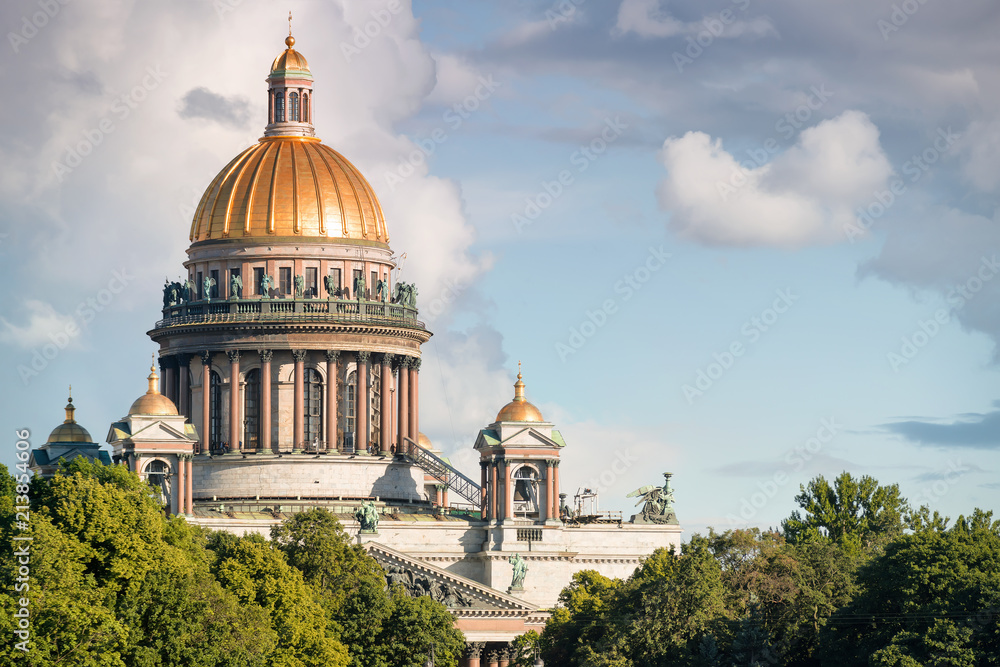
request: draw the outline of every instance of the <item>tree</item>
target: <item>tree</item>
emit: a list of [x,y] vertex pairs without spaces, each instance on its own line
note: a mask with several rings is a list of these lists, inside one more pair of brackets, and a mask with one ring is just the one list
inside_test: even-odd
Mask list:
[[867,476],[856,479],[846,471],[835,479],[832,486],[821,474],[804,486],[800,486],[800,492],[794,499],[805,514],[795,511],[781,524],[785,537],[790,543],[798,543],[818,534],[827,537],[838,543],[866,550],[885,544],[892,537],[901,533],[905,526],[904,520],[910,511],[907,501],[900,494],[898,485],[880,486],[874,478]]
[[867,665],[870,655],[882,664],[960,665],[985,664],[1000,653],[1000,618],[995,611],[1000,608],[1000,524],[992,519],[992,513],[976,510],[969,518],[959,517],[952,528],[945,530],[925,530],[912,534],[899,536],[886,546],[885,551],[860,570],[858,580],[861,590],[854,600],[833,614],[824,632],[824,654],[838,657],[828,663],[842,665]]

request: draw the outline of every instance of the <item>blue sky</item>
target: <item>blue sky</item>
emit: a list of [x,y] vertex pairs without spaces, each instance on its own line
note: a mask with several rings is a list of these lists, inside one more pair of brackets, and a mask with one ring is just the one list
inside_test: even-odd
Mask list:
[[[799,483],[845,470],[901,485],[904,496],[953,516],[997,505],[1000,434],[995,350],[1000,334],[997,200],[1000,166],[996,33],[1000,10],[986,1],[953,5],[850,0],[832,6],[790,0],[507,2],[178,2],[168,4],[80,0],[74,3],[11,1],[0,8],[4,89],[22,91],[0,109],[0,270],[7,288],[0,295],[4,462],[13,463],[13,430],[28,426],[37,445],[61,419],[67,384],[73,383],[79,421],[99,440],[144,389],[162,277],[180,274],[193,205],[219,168],[262,133],[267,66],[282,47],[289,7],[298,44],[316,76],[316,131],[366,173],[386,209],[393,250],[407,253],[402,276],[420,286],[420,306],[435,336],[424,349],[421,428],[461,466],[471,471],[474,436],[510,397],[518,359],[523,362],[529,397],[565,434],[564,491],[597,484],[603,508],[628,510],[627,492],[674,471],[679,516],[687,530],[776,524],[792,510]],[[27,373],[36,352],[52,355]]]

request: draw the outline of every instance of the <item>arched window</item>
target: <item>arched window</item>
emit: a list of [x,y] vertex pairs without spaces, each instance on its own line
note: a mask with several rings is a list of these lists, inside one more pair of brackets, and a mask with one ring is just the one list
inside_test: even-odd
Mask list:
[[537,470],[529,466],[522,466],[515,471],[512,477],[514,484],[514,516],[537,516],[539,504],[538,490],[539,482]]
[[169,468],[167,464],[160,460],[152,460],[146,468],[145,475],[147,482],[155,491],[161,503],[169,508],[170,504]]
[[299,97],[297,92],[293,92],[289,94],[289,120],[295,122],[299,122]]
[[313,451],[317,450],[323,440],[323,378],[317,370],[311,368],[305,369],[304,380],[305,401],[304,432],[305,447]]
[[209,422],[209,443],[210,451],[214,451],[220,447],[222,443],[222,383],[220,375],[213,370],[210,375],[209,398],[210,409]]
[[261,377],[259,369],[252,369],[245,374],[244,400],[244,434],[243,438],[244,448],[255,450],[260,447],[260,435],[261,421],[260,417],[261,391]]
[[275,101],[275,122],[284,122],[285,117],[284,96],[284,92],[276,92]]
[[347,377],[346,392],[347,390],[345,429],[345,448],[354,451],[354,445],[356,429],[356,398],[357,376],[356,371],[352,371]]
[[308,93],[302,93],[302,122],[310,122],[309,119],[310,112],[309,111],[309,97]]

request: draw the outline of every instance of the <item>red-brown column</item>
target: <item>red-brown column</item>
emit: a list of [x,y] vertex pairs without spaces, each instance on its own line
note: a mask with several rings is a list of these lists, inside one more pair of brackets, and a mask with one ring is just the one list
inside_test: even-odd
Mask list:
[[467,659],[468,667],[480,667],[481,663],[481,654],[485,644],[482,642],[472,642],[468,648],[468,655]]
[[186,454],[186,462],[185,460],[186,470],[187,492],[186,494],[188,506],[187,507],[187,514],[193,514],[193,465],[192,456]]
[[227,352],[230,361],[230,390],[229,443],[230,451],[242,450],[240,432],[240,407],[239,403],[240,395],[240,350],[231,350]]
[[355,412],[356,416],[355,424],[356,428],[356,455],[368,455],[369,421],[370,408],[368,398],[368,364],[370,357],[370,352],[360,350],[357,354]]
[[202,374],[202,428],[200,448],[200,453],[209,453],[211,444],[210,441],[210,390],[211,352],[207,351],[201,354],[201,359],[203,367]]
[[261,365],[260,376],[261,380],[260,387],[261,394],[260,399],[260,429],[259,448],[263,451],[272,450],[271,433],[271,363],[273,356],[273,350],[259,350]]
[[489,496],[490,506],[489,518],[493,521],[498,520],[499,500],[499,492],[498,485],[499,477],[498,470],[499,462],[495,460],[490,462],[490,476],[491,478]]
[[392,413],[391,404],[391,379],[393,354],[383,354],[381,360],[380,383],[380,429],[379,454],[386,457],[390,452],[391,424]]
[[511,478],[512,468],[509,462],[505,460],[504,463],[504,519],[513,518],[512,494],[512,480]]
[[172,512],[177,515],[185,513],[186,504],[185,493],[187,487],[185,477],[186,470],[183,459],[183,455],[178,455],[177,465],[176,469],[177,485],[176,512]]
[[292,354],[294,361],[294,393],[293,408],[294,412],[293,419],[293,441],[292,448],[294,452],[302,449],[304,436],[304,362],[307,354],[306,350],[293,350]]
[[326,374],[327,378],[326,391],[326,451],[339,451],[337,428],[337,403],[338,399],[337,388],[337,381],[339,373],[338,365],[340,350],[326,350]]
[[490,518],[489,516],[488,497],[488,461],[480,461],[481,471],[481,505],[480,503],[481,518],[485,520]]
[[554,517],[558,518],[559,514],[558,509],[559,487],[559,460],[553,462],[553,497]]
[[546,461],[545,472],[545,501],[541,509],[541,519],[544,521],[552,518],[552,491],[553,487],[552,480],[552,468],[551,461]]
[[181,354],[176,357],[178,361],[178,399],[177,406],[180,413],[189,418],[191,413],[189,401],[190,396],[189,377],[189,366],[191,354]]
[[418,385],[419,369],[421,361],[419,358],[415,358],[410,361],[409,380],[409,389],[410,407],[408,419],[409,421],[409,436],[414,442],[418,442],[419,430],[418,426],[419,418],[419,389]]
[[403,357],[398,368],[398,393],[397,397],[398,411],[397,427],[398,431],[396,453],[401,455],[408,453],[408,446],[405,440],[409,433],[407,420],[409,408],[408,388],[409,370],[409,357]]

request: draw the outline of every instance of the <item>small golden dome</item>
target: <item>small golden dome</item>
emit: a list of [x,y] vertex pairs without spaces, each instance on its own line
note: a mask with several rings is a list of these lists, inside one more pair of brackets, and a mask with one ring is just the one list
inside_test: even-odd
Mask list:
[[133,403],[129,410],[128,415],[158,416],[171,416],[180,414],[173,402],[159,392],[158,385],[159,377],[155,370],[155,366],[150,366],[151,373],[147,378],[149,383],[147,392]]
[[312,137],[276,136],[265,138],[239,155],[220,171],[204,194],[193,219],[190,235],[191,242],[225,239],[239,240],[258,239],[264,244],[282,240],[322,239],[337,240],[351,239],[387,247],[389,239],[382,210],[372,187],[356,167],[339,153]]
[[88,431],[80,425],[76,423],[74,415],[75,407],[72,403],[71,394],[68,399],[68,403],[65,407],[66,415],[64,423],[56,427],[50,434],[46,442],[49,443],[93,443],[92,439]]
[[417,441],[418,445],[427,450],[432,450],[433,448],[432,442],[429,439],[423,432],[419,432]]
[[273,62],[271,68],[271,75],[290,75],[293,77],[297,74],[301,75],[304,74],[306,78],[312,78],[307,61],[301,54],[293,49],[295,42],[294,38],[290,32],[285,41],[287,49],[277,56]]
[[519,361],[519,371],[515,385],[515,395],[514,399],[500,410],[494,422],[544,422],[542,415],[538,409],[532,404],[527,401],[524,395],[525,384],[522,379]]

